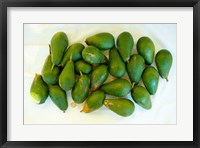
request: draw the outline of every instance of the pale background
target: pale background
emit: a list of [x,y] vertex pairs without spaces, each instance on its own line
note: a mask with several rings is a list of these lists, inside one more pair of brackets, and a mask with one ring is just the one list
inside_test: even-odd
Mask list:
[[[8,130],[7,128],[8,140],[17,141],[71,141],[100,140],[107,141],[111,140],[116,141],[155,141],[191,141],[193,138],[193,58],[193,8],[107,8],[21,8],[17,8],[9,8],[8,11],[8,63],[8,94],[7,103],[8,107],[7,116]],[[176,121],[173,124],[171,119],[170,124],[151,124],[153,123],[144,124],[140,123],[126,124],[125,121],[130,121],[130,119],[119,117],[112,113],[106,110],[99,113],[102,115],[112,117],[112,121],[120,121],[122,124],[47,124],[24,124],[24,114],[23,107],[26,102],[22,100],[25,96],[24,86],[28,91],[29,87],[22,84],[25,75],[23,69],[24,62],[25,60],[23,52],[24,23],[81,23],[103,23],[101,22],[108,23],[159,23],[170,23],[177,24],[177,49],[176,59],[177,63],[177,75],[170,75],[169,80],[170,83],[165,85],[166,88],[171,82],[174,76],[177,80],[176,95],[177,106],[176,108],[177,112]],[[139,29],[140,33],[148,34],[155,42],[159,43],[159,47],[166,45],[156,39],[166,38],[163,36],[158,36],[149,32],[152,29],[148,28],[147,30]],[[139,119],[138,117],[142,114],[149,114],[152,112],[146,111],[136,111],[130,118]],[[44,109],[44,106],[40,106],[33,104],[27,97],[27,100],[32,107],[40,108]],[[33,73],[41,71],[42,66],[34,69],[32,69]],[[154,100],[153,107],[158,103],[157,96],[151,100]],[[133,36],[136,42],[138,40],[136,32],[133,32]],[[66,30],[70,40],[72,40],[70,30]],[[46,44],[41,48],[47,52],[48,47]],[[79,113],[79,108],[73,110],[74,114]],[[49,109],[54,106],[49,102],[48,110]],[[81,120],[87,118],[86,115],[80,115],[85,117],[78,119]],[[62,116],[57,108],[55,111]],[[49,43],[50,38],[44,40]],[[156,114],[161,117],[160,111]],[[60,117],[61,116],[56,116],[55,121]],[[30,75],[30,79],[33,79],[33,75]],[[50,34],[51,36],[54,32],[53,30]],[[167,46],[171,45],[171,38],[170,42]],[[34,48],[34,50],[39,50],[38,48]],[[90,114],[89,116],[94,116],[94,114]],[[45,58],[47,53],[46,52],[44,56]],[[116,134],[116,131],[121,134]],[[68,111],[70,113],[70,106]],[[67,112],[63,115],[66,116]]]

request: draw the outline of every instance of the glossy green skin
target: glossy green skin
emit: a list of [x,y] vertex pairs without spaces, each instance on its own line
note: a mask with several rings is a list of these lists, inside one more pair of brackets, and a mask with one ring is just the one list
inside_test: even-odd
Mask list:
[[73,88],[76,81],[75,71],[74,68],[74,62],[72,61],[68,61],[61,73],[59,77],[59,86],[65,91],[71,90]]
[[132,83],[138,84],[140,82],[142,75],[143,71],[145,68],[145,62],[143,58],[143,57],[138,54],[133,54],[135,55],[132,55],[128,63],[127,64],[127,72]]
[[96,91],[91,93],[87,98],[82,111],[86,113],[88,113],[96,110],[103,106],[103,103],[106,96],[105,95],[103,91],[98,90]]
[[62,60],[60,64],[60,66],[64,67],[68,60],[69,61],[71,56],[72,54],[72,61],[76,61],[82,58],[82,50],[84,49],[84,45],[80,43],[75,43],[71,45],[67,50],[64,55]]
[[74,101],[75,102],[79,104],[84,102],[86,98],[87,97],[89,92],[90,80],[88,76],[83,74],[84,75],[81,75],[77,82],[75,84],[74,88],[72,90],[72,98]]
[[155,51],[155,47],[153,41],[148,37],[142,37],[138,40],[137,45],[137,50],[140,55],[144,58],[146,64],[149,65],[153,63]]
[[66,111],[68,107],[68,103],[67,99],[66,92],[62,90],[59,86],[60,85],[48,85],[49,89],[49,93],[50,97],[53,102],[58,108],[64,112]]
[[111,99],[105,99],[104,101],[104,105],[109,109],[117,114],[121,116],[126,117],[130,116],[134,111],[135,110],[135,106],[133,102],[125,98],[115,98]]
[[51,58],[53,65],[57,65],[60,64],[60,63],[62,59],[66,48],[67,48],[68,44],[68,40],[67,35],[63,32],[58,32],[54,34],[51,40],[51,45],[50,43],[51,51]]
[[40,104],[44,103],[46,100],[48,96],[49,90],[48,92],[48,87],[44,81],[43,80],[41,76],[42,75],[36,74],[33,81],[30,89],[30,93],[32,97],[32,99],[35,103]]
[[156,55],[155,59],[156,65],[158,69],[158,71],[161,77],[167,79],[168,81],[168,78],[167,78],[172,65],[173,59],[172,55],[171,54],[168,50],[164,49],[163,49],[159,51]]
[[109,73],[113,76],[119,78],[121,78],[126,72],[126,68],[125,64],[119,54],[116,48],[114,48],[110,50],[109,53]]
[[107,94],[115,96],[122,97],[128,95],[128,94],[130,91],[132,87],[129,81],[125,79],[116,79],[112,81],[102,85],[100,89],[103,91]]
[[153,67],[152,66],[148,66],[144,71],[142,77],[143,82],[146,88],[151,95],[154,95],[156,93],[159,81],[159,74],[157,70]]
[[106,65],[100,65],[94,69],[91,74],[91,91],[95,91],[96,90],[105,82],[108,77],[108,66]]
[[103,32],[104,33],[99,33],[94,35],[87,38],[85,42],[88,44],[86,45],[92,45],[100,49],[101,50],[107,50],[113,47],[114,47],[115,41],[113,35],[109,33]]
[[117,44],[118,50],[121,56],[123,61],[125,62],[128,61],[132,53],[133,48],[134,44],[134,41],[132,35],[128,32],[123,32],[118,36],[117,40]]
[[92,70],[92,66],[83,60],[78,60],[80,61],[76,61],[75,64],[75,72],[78,73],[82,72],[84,74],[89,74]]
[[46,84],[55,84],[57,83],[60,72],[60,69],[56,66],[55,65],[52,70],[52,66],[53,66],[51,59],[51,55],[47,55],[49,56],[47,57],[43,66],[41,74],[43,79],[44,80]]
[[139,105],[145,109],[149,109],[153,106],[152,105],[149,92],[142,86],[134,86],[134,87],[131,91],[131,95],[133,100]]
[[105,63],[106,61],[105,55],[102,53],[101,52],[99,49],[93,46],[87,46],[87,47],[83,49],[82,54],[83,59],[90,64],[92,64]]

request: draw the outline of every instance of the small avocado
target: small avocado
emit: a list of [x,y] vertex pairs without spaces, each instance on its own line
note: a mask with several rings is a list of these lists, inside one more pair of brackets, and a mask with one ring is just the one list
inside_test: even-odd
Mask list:
[[117,41],[117,47],[119,48],[117,48],[121,56],[123,61],[126,62],[128,61],[132,53],[133,48],[134,44],[134,41],[132,35],[128,32],[123,32],[118,36]]
[[32,97],[32,99],[35,103],[39,104],[43,104],[46,100],[48,96],[49,90],[48,92],[48,87],[44,81],[43,80],[41,75],[37,74],[36,73],[30,89],[30,93]]
[[57,83],[60,72],[60,69],[56,66],[55,65],[52,70],[52,66],[53,66],[51,59],[51,55],[48,55],[43,66],[41,73],[42,77],[46,84],[55,84]]
[[129,61],[128,63],[127,61],[127,72],[132,83],[137,84],[140,82],[142,75],[143,71],[145,68],[145,62],[143,58],[143,57],[138,54],[133,54],[135,55],[132,55]]
[[109,73],[113,76],[117,78],[121,78],[126,72],[126,68],[125,64],[119,54],[116,48],[112,48],[111,50],[110,48],[109,55]]
[[88,76],[81,73],[80,77],[79,78],[75,84],[74,88],[73,88],[71,93],[72,97],[72,98],[74,101],[75,102],[79,104],[83,103],[88,95],[89,92],[90,80]]
[[82,112],[88,113],[94,111],[103,106],[104,98],[105,100],[105,95],[103,91],[98,90],[93,92],[87,97],[87,98],[83,108],[81,111]]
[[155,47],[153,41],[148,37],[142,37],[138,40],[137,45],[137,50],[140,55],[144,58],[146,64],[149,65],[153,63],[155,51]]
[[149,67],[146,67],[143,73],[142,78],[144,84],[146,88],[151,95],[154,95],[156,93],[159,81],[159,74],[157,70],[153,67],[151,66],[147,66]]
[[54,65],[59,65],[63,57],[65,51],[68,45],[68,40],[67,35],[63,32],[58,32],[54,34],[51,40],[50,47],[51,55],[51,59],[54,67]]
[[158,71],[161,77],[167,80],[168,82],[168,75],[172,65],[173,59],[172,55],[168,50],[164,49],[160,50],[156,55],[155,60]]
[[68,103],[67,99],[66,92],[62,90],[59,86],[60,85],[48,85],[49,90],[49,94],[52,101],[58,108],[64,112],[66,111],[68,107]]
[[114,47],[115,41],[113,35],[109,33],[105,32],[101,33],[99,33],[94,35],[87,38],[85,42],[88,44],[86,45],[92,45],[96,47],[101,50],[107,50],[113,47]]
[[152,105],[149,92],[142,86],[134,86],[132,90],[131,91],[131,95],[133,100],[139,105],[145,109],[149,109],[153,106]]
[[64,67],[68,60],[69,61],[71,56],[72,54],[72,61],[74,61],[74,62],[82,58],[82,50],[84,49],[84,45],[80,43],[75,43],[73,44],[69,47],[65,53],[61,62],[59,65],[59,66]]
[[71,60],[67,62],[59,77],[59,86],[65,91],[71,90],[73,88],[76,81],[76,79],[74,67],[74,62]]
[[87,46],[87,47],[83,49],[82,54],[83,59],[90,64],[95,64],[104,63],[106,62],[106,58],[104,54],[102,53],[101,52],[99,49],[93,46]]
[[95,91],[96,90],[105,82],[108,77],[108,66],[106,65],[100,65],[94,69],[91,74],[91,91]]
[[92,70],[92,65],[91,65],[83,60],[82,59],[80,60],[75,62],[75,72],[78,73],[82,72],[84,74],[89,74]]
[[130,116],[134,111],[135,110],[135,106],[133,102],[125,98],[113,98],[109,99],[105,99],[104,101],[104,105],[109,109],[117,114],[121,116],[126,117]]
[[120,79],[116,79],[110,82],[103,84],[100,89],[105,93],[111,95],[121,97],[128,95],[128,94],[130,91],[132,87],[129,81],[125,79],[119,78]]

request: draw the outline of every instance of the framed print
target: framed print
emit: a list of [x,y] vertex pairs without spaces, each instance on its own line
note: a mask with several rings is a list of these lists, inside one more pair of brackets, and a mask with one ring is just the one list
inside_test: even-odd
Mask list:
[[139,1],[83,1],[50,1],[46,0],[42,1],[33,0],[24,1],[7,0],[9,1],[1,1],[1,38],[0,42],[1,76],[0,102],[1,106],[0,112],[1,116],[1,147],[81,147],[111,147],[115,146],[124,147],[199,147],[199,75],[199,18],[200,2],[196,0],[171,1],[167,0],[160,2],[156,0],[147,1],[143,0]]

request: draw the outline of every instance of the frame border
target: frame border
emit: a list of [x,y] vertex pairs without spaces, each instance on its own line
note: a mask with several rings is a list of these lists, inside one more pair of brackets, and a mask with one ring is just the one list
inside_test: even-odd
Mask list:
[[[0,112],[0,146],[8,148],[11,147],[42,147],[46,146],[57,147],[74,147],[74,148],[90,146],[91,147],[110,147],[114,146],[123,147],[160,147],[164,146],[173,148],[174,147],[200,147],[200,139],[199,135],[200,131],[199,125],[200,121],[199,115],[200,115],[199,90],[198,91],[200,82],[199,78],[200,70],[199,65],[200,67],[200,51],[199,53],[200,47],[200,0],[142,0],[124,0],[126,1],[118,0],[96,0],[95,2],[91,0],[84,0],[84,2],[80,0],[26,0],[28,1],[20,0],[0,0],[0,64],[0,103],[1,107]],[[7,7],[193,7],[193,71],[193,129],[193,141],[154,141],[150,142],[146,141],[116,141],[118,142],[110,141],[72,141],[34,141],[7,141]]]

